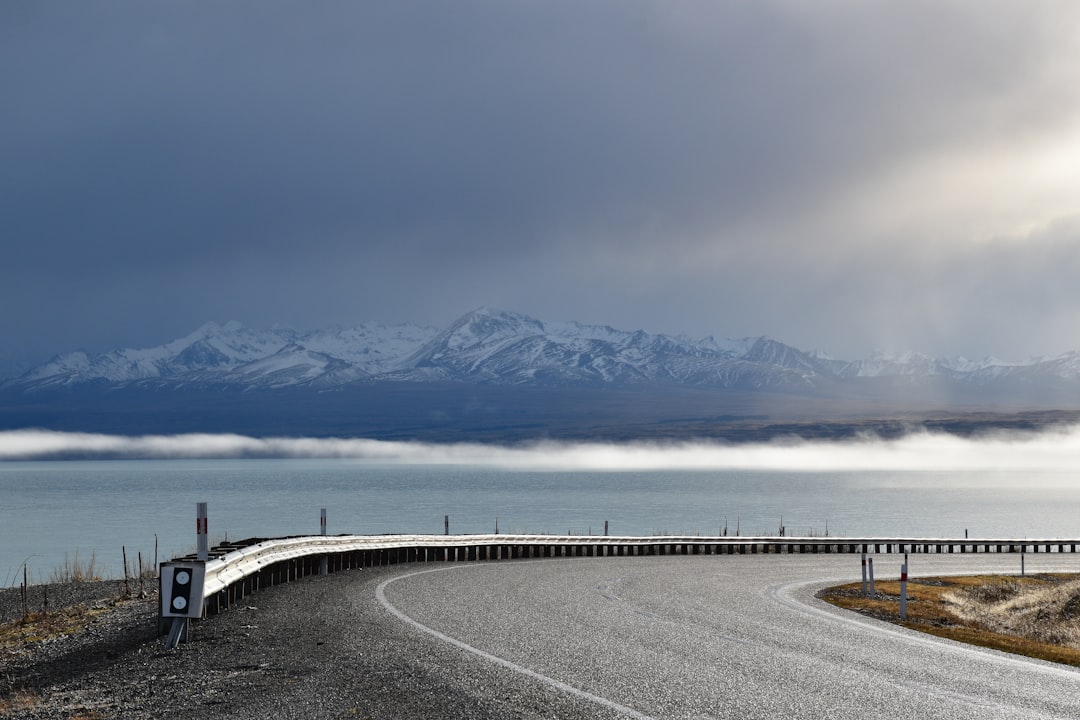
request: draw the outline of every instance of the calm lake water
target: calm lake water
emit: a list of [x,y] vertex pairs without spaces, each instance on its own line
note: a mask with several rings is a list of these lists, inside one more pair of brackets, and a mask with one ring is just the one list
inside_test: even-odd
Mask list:
[[6,587],[21,581],[23,563],[28,564],[32,581],[47,582],[55,569],[76,558],[83,562],[92,557],[112,575],[122,572],[122,547],[133,565],[140,551],[145,563],[152,563],[156,538],[159,561],[194,548],[195,503],[208,502],[211,540],[318,533],[320,508],[328,508],[330,534],[443,533],[444,515],[449,515],[451,533],[488,533],[496,528],[506,533],[602,534],[606,520],[612,535],[719,534],[726,523],[729,534],[775,534],[782,520],[789,535],[886,535],[976,537],[1080,537],[1080,486],[1072,474],[1056,472],[889,472],[643,471],[596,472],[500,470],[488,467],[380,465],[366,460],[168,460],[0,462],[0,581]]

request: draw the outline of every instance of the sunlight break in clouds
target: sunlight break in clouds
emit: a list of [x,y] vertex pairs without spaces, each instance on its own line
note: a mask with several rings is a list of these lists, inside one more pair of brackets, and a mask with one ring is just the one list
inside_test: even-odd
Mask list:
[[336,458],[405,465],[468,465],[510,469],[566,471],[575,470],[756,470],[804,472],[895,470],[982,471],[994,470],[1073,471],[1080,466],[1080,425],[1037,433],[995,433],[972,439],[938,433],[916,432],[894,441],[868,436],[848,441],[790,441],[750,444],[729,444],[710,442],[613,444],[542,442],[511,447],[476,444],[437,444],[334,438],[256,438],[227,434],[154,435],[133,437],[31,430],[0,432],[0,461],[70,458],[106,459],[285,458]]

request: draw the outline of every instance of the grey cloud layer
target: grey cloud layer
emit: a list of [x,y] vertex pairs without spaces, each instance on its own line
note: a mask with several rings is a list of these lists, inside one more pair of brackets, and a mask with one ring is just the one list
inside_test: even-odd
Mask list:
[[[543,316],[698,334],[766,333],[840,353],[895,340],[923,349],[975,353],[999,343],[998,353],[1063,350],[1051,337],[1062,322],[1036,323],[986,290],[1007,281],[1030,305],[1063,314],[1078,310],[1076,291],[1055,288],[1062,266],[1074,267],[1075,226],[1036,213],[1023,251],[966,246],[964,219],[937,222],[917,198],[865,195],[867,187],[943,156],[975,157],[1059,131],[1077,117],[1076,36],[1080,10],[1070,3],[918,2],[889,7],[845,2],[515,3],[399,3],[29,4],[0,8],[0,83],[10,109],[0,140],[0,226],[9,258],[0,270],[6,312],[0,331],[34,352],[157,342],[212,318],[310,326],[375,319],[444,322],[477,304],[501,305]],[[906,202],[916,220],[900,234],[891,219]],[[952,286],[957,265],[980,303]],[[1030,272],[1027,281],[1015,272],[1017,257]],[[944,316],[952,327],[926,331]],[[986,321],[996,313],[1013,327]]]

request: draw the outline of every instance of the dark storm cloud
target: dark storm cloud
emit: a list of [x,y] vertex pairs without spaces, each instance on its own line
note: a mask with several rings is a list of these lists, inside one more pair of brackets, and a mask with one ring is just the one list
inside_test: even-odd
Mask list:
[[[939,221],[918,193],[898,197],[891,185],[943,153],[977,161],[994,147],[1059,131],[1077,107],[1068,21],[1077,11],[1054,3],[915,2],[889,8],[858,3],[406,2],[387,3],[9,3],[0,10],[0,85],[8,107],[0,134],[0,220],[7,259],[0,270],[5,310],[0,332],[29,353],[161,342],[211,319],[310,326],[376,319],[442,323],[479,304],[500,305],[554,319],[573,318],[662,331],[727,334],[765,333],[838,351],[867,347],[892,316],[903,341],[934,343],[940,338],[919,328],[927,306],[916,297],[898,314],[901,289],[925,274],[942,275],[966,252],[953,247],[972,228],[948,213]],[[977,313],[937,284],[926,293],[950,300],[944,315],[964,324]],[[1054,205],[1007,221],[1042,228],[1069,209]],[[920,220],[900,239],[892,215],[905,202]],[[991,254],[964,266],[985,268],[979,288],[1004,270]],[[995,338],[985,322],[978,342]],[[1031,261],[1050,267],[1051,252]],[[990,234],[1012,237],[1011,224]]]

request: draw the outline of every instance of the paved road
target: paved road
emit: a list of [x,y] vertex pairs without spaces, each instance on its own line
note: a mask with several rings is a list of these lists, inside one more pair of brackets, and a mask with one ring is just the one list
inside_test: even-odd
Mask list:
[[[401,626],[447,652],[460,654],[463,667],[487,667],[485,683],[532,686],[545,696],[562,698],[596,718],[653,718],[660,720],[708,718],[1014,718],[1080,718],[1080,671],[942,641],[836,610],[812,598],[815,590],[833,581],[857,579],[859,556],[807,556],[803,555],[576,559],[410,567],[380,580],[375,597]],[[1018,571],[1019,556],[918,556],[912,556],[912,576],[992,570]],[[1080,557],[1027,555],[1029,573],[1052,569],[1080,571]],[[896,556],[877,556],[878,577],[898,574],[900,559]]]

